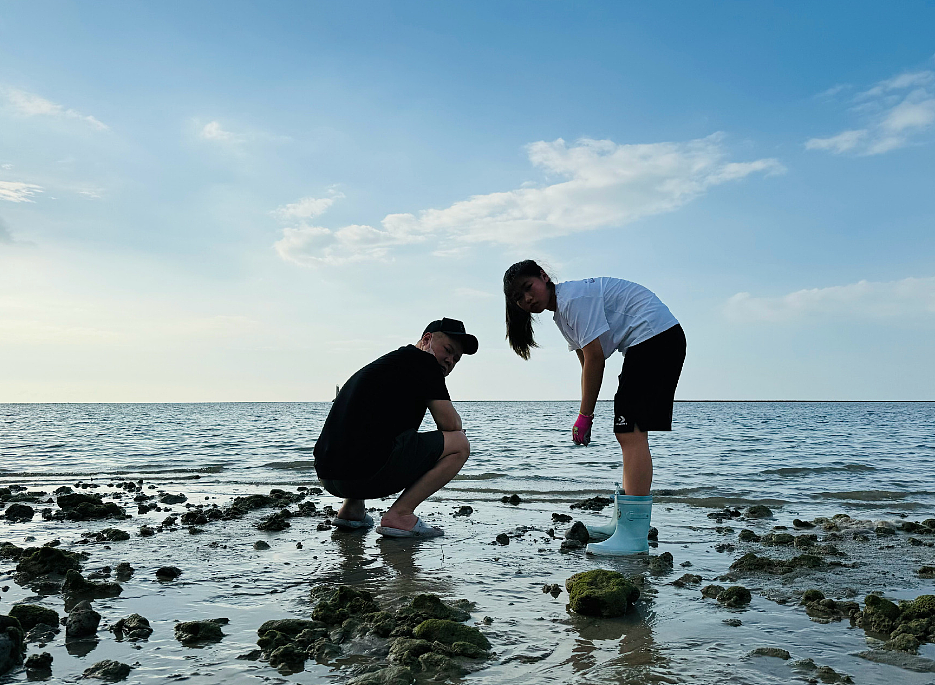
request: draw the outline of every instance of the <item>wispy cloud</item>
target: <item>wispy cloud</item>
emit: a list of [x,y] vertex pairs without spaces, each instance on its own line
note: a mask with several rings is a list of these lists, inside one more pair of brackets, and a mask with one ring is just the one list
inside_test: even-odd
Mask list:
[[270,212],[276,217],[282,221],[287,222],[294,220],[301,220],[310,219],[324,214],[333,204],[337,200],[345,197],[343,193],[336,191],[332,191],[329,197],[320,198],[306,197],[302,198],[294,203],[283,205]]
[[906,315],[935,314],[935,277],[911,278],[887,282],[872,282],[864,280],[848,285],[799,290],[780,297],[755,297],[746,292],[736,294],[727,301],[724,311],[728,318],[738,321],[784,322],[812,316],[838,316],[858,318],[881,318]]
[[850,129],[826,138],[811,138],[804,144],[807,150],[824,150],[835,154],[850,153],[862,155],[880,154],[909,145],[931,129],[935,123],[935,72],[926,70],[900,74],[880,82],[851,98],[850,111],[863,122],[863,128]]
[[68,118],[83,121],[98,130],[109,130],[108,126],[91,115],[85,115],[79,112],[48,100],[38,95],[17,89],[7,88],[0,91],[14,111],[25,116],[47,116]]
[[202,139],[225,142],[232,142],[239,139],[238,135],[222,128],[221,124],[217,121],[211,121],[203,126],[198,134]]
[[42,186],[22,182],[0,181],[0,199],[12,202],[35,202],[31,199],[35,194],[43,192]]
[[333,230],[319,226],[287,227],[275,247],[283,259],[307,266],[386,258],[393,248],[434,239],[439,241],[438,254],[444,254],[473,243],[491,243],[505,245],[529,245],[540,240],[611,227],[620,227],[647,216],[673,211],[720,184],[738,180],[754,173],[780,174],[786,170],[776,159],[761,159],[750,162],[728,162],[721,133],[689,142],[622,145],[609,140],[582,139],[569,146],[564,140],[531,142],[525,149],[532,166],[545,173],[546,183],[536,184],[524,183],[517,189],[472,196],[443,209],[427,209],[416,213],[386,214],[379,229],[366,225],[353,225]]

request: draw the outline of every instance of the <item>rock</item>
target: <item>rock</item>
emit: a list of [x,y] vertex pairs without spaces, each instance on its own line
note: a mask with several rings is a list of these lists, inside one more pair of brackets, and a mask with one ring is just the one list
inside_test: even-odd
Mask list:
[[685,587],[689,585],[694,585],[700,583],[702,579],[701,575],[691,574],[684,574],[679,578],[671,583],[673,586],[680,587]]
[[414,682],[414,677],[410,669],[402,666],[392,666],[364,674],[356,677],[348,681],[348,685],[409,685]]
[[550,594],[554,597],[558,597],[562,592],[562,588],[557,584],[545,584],[542,589],[543,593]]
[[882,524],[875,527],[874,531],[878,537],[882,537],[891,536],[896,534],[896,530],[893,526],[886,524]]
[[600,511],[609,505],[613,503],[613,499],[605,497],[598,496],[596,497],[587,499],[570,505],[570,509],[580,509],[592,511]]
[[795,528],[804,529],[810,529],[816,527],[813,523],[796,518],[794,518],[792,523]]
[[79,597],[96,598],[106,598],[119,596],[122,592],[122,587],[118,584],[114,582],[95,582],[86,580],[78,571],[73,570],[69,570],[66,574],[64,583],[62,589],[63,594],[75,598]]
[[560,547],[560,552],[565,553],[578,550],[583,549],[585,545],[577,540],[563,540]]
[[130,673],[132,669],[130,665],[112,660],[103,660],[86,669],[83,673],[83,678],[92,678],[112,682],[116,682],[125,679]]
[[769,518],[773,517],[773,513],[771,509],[764,505],[754,505],[747,508],[744,513],[746,518],[751,519]]
[[795,537],[789,533],[768,533],[761,538],[763,544],[770,545],[792,545],[795,541]]
[[900,621],[912,621],[916,619],[928,619],[935,618],[935,596],[931,595],[922,595],[910,601],[900,603]]
[[148,620],[139,614],[135,613],[119,620],[110,627],[110,631],[114,632],[116,639],[121,640],[126,639],[131,641],[144,640],[149,638],[153,631]]
[[560,523],[566,523],[572,521],[573,517],[569,515],[561,513],[552,513],[551,517],[553,522]]
[[253,546],[255,550],[260,551],[268,550],[271,548],[269,544],[263,540],[259,540],[254,542]]
[[269,664],[281,672],[286,674],[299,672],[304,670],[304,664],[306,657],[305,652],[300,650],[294,645],[290,643],[277,648],[270,653],[269,658]]
[[820,590],[816,589],[809,589],[804,592],[801,599],[800,604],[804,605],[813,602],[819,601],[825,599],[824,594]]
[[117,581],[124,581],[129,579],[134,574],[135,570],[128,562],[122,562],[117,564],[115,569]]
[[737,608],[749,604],[752,598],[749,590],[742,586],[738,585],[729,587],[722,592],[718,594],[716,598],[717,602],[731,608]]
[[290,527],[291,525],[286,515],[282,512],[276,512],[260,520],[255,526],[257,530],[274,532],[278,532]]
[[58,496],[57,502],[62,511],[64,518],[73,521],[82,521],[107,518],[125,518],[125,510],[119,507],[113,502],[104,503],[100,495],[89,495],[80,493],[66,494]]
[[38,643],[42,645],[52,641],[60,631],[58,624],[53,625],[42,623],[37,623],[32,629],[28,631],[25,637],[27,643]]
[[2,542],[0,545],[0,559],[18,560],[22,556],[24,549],[8,542]]
[[805,603],[803,595],[803,602],[805,605],[806,614],[812,618],[827,622],[834,620],[841,620],[845,618],[852,619],[856,619],[860,613],[860,606],[855,602],[841,602],[828,598],[822,598]]
[[759,542],[761,539],[761,537],[755,533],[756,532],[750,529],[742,529],[738,535],[738,539],[742,542]]
[[175,580],[182,574],[182,570],[173,566],[165,566],[155,570],[155,575],[158,580],[165,581]]
[[428,619],[417,626],[413,632],[414,637],[432,642],[437,641],[450,646],[456,642],[466,642],[486,650],[490,650],[490,643],[478,628],[453,621],[444,619]]
[[655,541],[658,540],[658,529],[651,526],[648,531],[647,538],[649,540]]
[[[409,609],[420,617],[442,619],[460,622],[466,621],[471,617],[468,611],[444,602],[437,596],[430,594],[420,594],[415,596],[411,602]],[[400,612],[403,615],[407,612]]]
[[159,500],[160,503],[168,505],[180,504],[185,502],[189,499],[183,493],[175,494],[163,493],[165,494],[160,495]]
[[449,676],[459,676],[466,672],[459,664],[449,657],[441,653],[435,652],[429,652],[419,657],[419,664],[423,673],[427,675],[434,675],[436,680],[440,679],[439,676],[447,675]]
[[388,659],[391,663],[407,666],[415,666],[418,662],[419,657],[432,651],[432,642],[425,639],[409,638],[397,638],[392,642],[389,650]]
[[726,625],[733,627],[738,627],[742,625],[742,620],[735,618],[729,618],[722,621]]
[[580,521],[575,521],[575,523],[565,532],[564,537],[569,540],[576,540],[584,544],[588,543],[589,539],[590,539],[588,531],[585,525]]
[[174,632],[177,640],[186,645],[190,645],[205,642],[218,642],[225,636],[221,629],[221,625],[228,623],[227,619],[212,619],[210,620],[201,620],[181,622],[176,624]]
[[23,632],[18,620],[12,616],[0,615],[0,674],[5,673],[21,662],[25,653],[25,645]]
[[208,519],[205,513],[199,510],[187,511],[182,515],[180,520],[182,525],[189,526],[204,525],[208,523]]
[[78,554],[69,552],[53,547],[29,548],[23,551],[16,568],[17,573],[28,581],[34,580],[44,576],[64,576],[68,570],[80,570],[80,563]]
[[750,653],[750,656],[759,656],[772,657],[787,660],[791,658],[790,654],[787,650],[775,647],[761,647],[753,649]]
[[865,607],[857,620],[857,624],[864,630],[888,635],[896,626],[900,612],[899,607],[892,602],[876,595],[866,595],[865,600]]
[[500,545],[504,546],[509,545],[510,541],[509,537],[506,533],[501,533],[496,536],[496,542]]
[[31,521],[36,511],[30,506],[23,504],[16,503],[11,505],[4,511],[4,517],[11,522],[26,522]]
[[26,660],[24,665],[27,671],[27,677],[30,671],[36,672],[36,676],[40,673],[50,673],[53,661],[51,654],[47,652],[39,654],[31,654]]
[[619,572],[596,569],[575,574],[566,580],[566,588],[569,593],[569,603],[572,610],[583,615],[611,617],[624,615],[640,595],[640,591],[636,585]]
[[708,598],[716,599],[725,589],[724,587],[719,585],[713,584],[709,584],[701,589],[701,593],[703,597]]
[[9,610],[9,615],[15,618],[19,621],[21,628],[25,631],[29,631],[37,625],[43,623],[53,627],[59,624],[59,615],[55,610],[34,604],[16,604]]
[[912,654],[916,654],[921,644],[920,640],[908,633],[904,633],[894,637],[885,643],[882,648],[890,650],[907,652]]
[[139,535],[142,537],[150,537],[155,535],[156,531],[152,527],[147,525],[140,526]]
[[472,515],[474,511],[472,507],[467,505],[461,505],[457,511],[453,514],[455,517],[468,516]]
[[351,616],[373,613],[380,611],[380,607],[374,601],[371,593],[348,586],[342,585],[332,592],[329,598],[318,603],[312,613],[312,618],[329,625],[341,625]]
[[258,628],[257,632],[260,637],[271,631],[275,631],[294,638],[305,630],[311,630],[324,629],[326,625],[321,622],[303,619],[278,619],[276,620],[269,620],[265,622]]
[[110,527],[100,530],[96,536],[99,541],[105,541],[112,542],[129,540],[131,536],[129,533],[120,529]]
[[505,496],[501,498],[502,503],[507,503],[515,506],[519,504],[523,501],[518,495],[514,493],[509,496]]
[[662,574],[670,572],[673,568],[674,564],[674,560],[672,554],[668,552],[663,552],[661,555],[649,557],[649,567],[650,573],[657,574]]
[[90,602],[86,601],[79,602],[69,614],[66,621],[66,638],[82,638],[95,635],[101,620],[101,615],[92,609]]
[[813,569],[822,568],[828,565],[821,558],[815,555],[805,554],[794,557],[788,560],[778,560],[763,556],[762,557],[751,552],[744,555],[731,564],[731,570],[749,573],[756,572],[762,572],[774,574],[787,574],[798,568],[809,568]]

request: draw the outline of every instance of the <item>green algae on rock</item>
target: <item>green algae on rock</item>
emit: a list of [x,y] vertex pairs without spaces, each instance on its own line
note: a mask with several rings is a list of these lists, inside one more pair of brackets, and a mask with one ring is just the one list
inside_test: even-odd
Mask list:
[[828,565],[822,558],[816,555],[806,554],[800,555],[787,560],[781,560],[763,556],[759,556],[751,552],[742,556],[731,564],[730,568],[736,571],[749,573],[754,572],[762,572],[781,575],[789,573],[799,568],[816,569],[823,568]]
[[347,685],[409,685],[415,681],[412,671],[408,668],[401,666],[390,666],[358,676],[349,681]]
[[790,653],[785,649],[774,647],[759,647],[752,650],[749,654],[751,656],[757,656],[772,657],[787,660],[791,658]]
[[176,625],[174,631],[176,639],[180,642],[186,645],[190,645],[205,642],[218,642],[225,636],[221,629],[221,625],[226,624],[228,619],[213,619],[209,620],[204,620],[181,622]]
[[765,505],[754,505],[747,508],[744,513],[744,516],[749,519],[767,518],[771,518],[773,514],[772,510]]
[[28,631],[40,624],[45,624],[49,626],[58,626],[60,617],[55,610],[44,607],[34,604],[16,604],[11,607],[9,611],[9,615],[17,619],[24,631]]
[[739,585],[729,587],[717,595],[716,600],[718,603],[731,608],[738,608],[749,604],[752,599],[750,591],[746,588]]
[[444,619],[429,619],[419,624],[412,632],[416,638],[434,642],[440,642],[445,645],[452,645],[458,642],[466,642],[486,650],[490,649],[490,644],[488,640],[478,628],[453,621]]
[[65,576],[68,570],[79,570],[81,566],[79,554],[68,552],[54,547],[45,546],[37,548],[27,548],[22,551],[16,569],[19,579],[29,582],[45,576]]
[[62,589],[63,594],[75,598],[79,597],[92,598],[105,598],[116,597],[122,593],[122,588],[119,584],[112,582],[97,582],[86,580],[76,569],[67,571]]
[[132,669],[130,665],[112,660],[104,660],[94,664],[83,672],[83,677],[103,680],[109,682],[116,682],[125,679],[130,673]]
[[582,615],[612,617],[624,615],[640,596],[640,591],[636,584],[621,573],[602,569],[597,569],[575,574],[566,580],[566,588],[569,594],[569,603],[572,610]]

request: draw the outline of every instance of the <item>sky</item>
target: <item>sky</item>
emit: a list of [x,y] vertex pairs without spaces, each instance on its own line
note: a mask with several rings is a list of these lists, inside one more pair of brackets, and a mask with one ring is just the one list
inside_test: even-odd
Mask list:
[[[366,362],[418,338],[429,320],[458,317],[481,343],[448,377],[449,393],[457,400],[576,399],[581,369],[547,314],[535,326],[540,347],[524,362],[504,342],[502,272],[516,260],[537,258],[557,281],[609,275],[645,284],[665,302],[687,331],[688,351],[678,399],[935,400],[935,2],[802,2],[62,2],[9,0],[0,6],[0,402],[322,401]],[[601,399],[612,399],[623,358],[608,359]]]

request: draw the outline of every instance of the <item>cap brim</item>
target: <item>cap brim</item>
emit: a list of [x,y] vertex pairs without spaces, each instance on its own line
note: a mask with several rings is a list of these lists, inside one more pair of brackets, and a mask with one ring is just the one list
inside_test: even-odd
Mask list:
[[462,345],[464,354],[471,355],[475,354],[478,349],[478,342],[476,337],[470,334],[464,333],[451,333],[442,331],[447,335],[459,341]]

